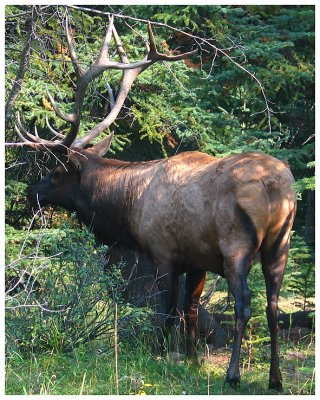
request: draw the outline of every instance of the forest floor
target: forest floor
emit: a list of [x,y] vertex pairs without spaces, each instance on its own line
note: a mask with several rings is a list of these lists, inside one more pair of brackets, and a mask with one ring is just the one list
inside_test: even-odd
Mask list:
[[[11,352],[7,354],[6,367],[6,395],[114,395],[118,394],[129,395],[181,395],[185,394],[196,395],[262,395],[279,394],[268,390],[270,359],[269,333],[265,334],[260,319],[252,322],[258,329],[248,330],[242,344],[240,369],[241,377],[240,387],[236,391],[225,384],[225,376],[231,354],[231,345],[218,349],[200,342],[198,357],[201,362],[198,366],[188,361],[182,353],[168,353],[166,357],[160,357],[152,348],[152,341],[150,333],[140,338],[119,338],[117,365],[118,369],[116,374],[116,360],[113,341],[97,340],[68,353],[48,352],[40,355],[36,353],[27,355],[20,352]],[[283,395],[315,395],[315,337],[313,331],[295,327],[288,330],[280,330],[280,364],[283,380]],[[284,312],[291,313],[299,310],[297,297],[280,297],[280,309]],[[226,291],[216,291],[210,304],[214,312],[215,305],[226,304]],[[258,314],[264,313],[262,308]]]
[[[245,341],[243,345],[241,368],[241,384],[239,389],[234,390],[224,383],[226,370],[230,357],[230,348],[210,350],[206,345],[207,354],[203,356],[200,367],[190,363],[182,356],[176,353],[171,353],[164,359],[152,353],[149,347],[142,342],[128,343],[120,342],[118,360],[118,376],[116,372],[114,351],[102,341],[95,341],[85,347],[79,348],[68,354],[57,354],[53,352],[26,358],[18,353],[8,356],[6,368],[6,394],[25,395],[91,395],[95,394],[104,395],[126,394],[175,395],[190,394],[194,395],[239,394],[277,394],[268,390],[269,360],[270,345],[262,343],[251,346]],[[281,366],[284,390],[282,394],[310,395],[315,393],[315,349],[313,336],[307,336],[296,342],[280,340]]]

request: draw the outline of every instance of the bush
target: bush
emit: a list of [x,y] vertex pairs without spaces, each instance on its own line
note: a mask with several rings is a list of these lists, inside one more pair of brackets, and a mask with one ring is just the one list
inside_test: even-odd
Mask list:
[[78,229],[67,222],[57,229],[45,229],[29,232],[27,236],[22,232],[8,226],[6,230],[6,243],[7,247],[6,260],[6,335],[7,351],[20,350],[37,352],[46,350],[69,351],[78,346],[99,337],[112,338],[114,331],[114,307],[118,303],[118,326],[119,334],[132,332],[135,325],[145,323],[149,313],[145,309],[135,310],[125,303],[122,297],[126,284],[118,267],[112,264],[105,272],[106,258],[105,260],[106,246],[96,247],[93,235],[89,232]]
[[300,307],[305,311],[307,309],[313,309],[315,305],[314,303],[315,293],[315,255],[313,246],[308,244],[301,236],[295,233],[292,238],[288,263],[287,279],[284,284],[285,288],[296,300],[296,305]]

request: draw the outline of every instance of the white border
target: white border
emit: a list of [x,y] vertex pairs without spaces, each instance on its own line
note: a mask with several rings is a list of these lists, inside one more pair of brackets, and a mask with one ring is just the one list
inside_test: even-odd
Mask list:
[[[49,2],[48,0],[40,1],[6,1],[5,4],[1,4],[0,19],[2,30],[1,41],[2,57],[4,57],[4,30],[5,22],[4,24],[5,6],[8,5],[42,4],[59,5],[71,4],[76,5],[138,5],[187,5],[192,4],[197,5],[261,5],[316,5],[316,34],[318,33],[319,11],[316,1],[290,0],[292,1],[265,0],[260,4],[258,0],[247,0],[241,1],[237,0],[229,1],[189,1],[183,0],[179,1],[175,0],[149,1],[138,0],[132,1],[115,0],[95,1],[93,2],[82,0],[71,2],[70,0]],[[1,137],[3,141],[0,151],[0,157],[3,167],[0,173],[0,181],[1,193],[0,204],[2,204],[0,224],[0,235],[1,241],[0,262],[3,269],[0,290],[2,294],[2,306],[0,312],[0,326],[2,326],[2,344],[0,352],[1,365],[0,370],[0,396],[4,396],[5,371],[4,370],[4,285],[4,196],[4,134],[5,130],[4,121],[4,89],[1,98],[2,113],[1,114],[1,122],[2,130]],[[317,267],[319,264],[319,253],[316,251],[316,328],[319,326],[320,319],[318,310],[319,274]],[[316,73],[316,131],[318,131],[319,124],[317,115],[319,110],[318,77],[318,73]],[[320,346],[317,340],[317,335],[320,329],[316,329],[316,366],[319,364],[319,356]],[[2,61],[1,78],[2,88],[4,88],[4,59]],[[316,392],[319,396],[319,380],[317,375],[320,374],[316,369]],[[318,215],[316,202],[316,232],[318,232],[317,228],[320,227],[319,220],[320,216]],[[82,398],[96,400],[103,396],[90,396],[86,395]],[[187,397],[200,399],[208,398],[208,396],[193,395]],[[214,398],[219,398],[223,399],[232,396],[226,395],[215,395]],[[316,160],[319,153],[319,144],[316,140]],[[33,399],[40,396],[29,396],[23,396],[24,399]],[[316,67],[319,60],[318,53],[318,49],[316,49]],[[239,395],[236,399],[247,399],[246,395]],[[47,396],[53,399],[60,399],[64,396]],[[270,395],[258,396],[262,398],[270,399]],[[121,395],[121,400],[132,396]],[[21,396],[10,396],[11,399],[21,398]],[[301,399],[301,396],[295,395],[289,398],[297,398]],[[318,236],[316,233],[316,250],[318,244]],[[162,399],[170,398],[173,396],[161,396]],[[285,397],[282,395],[278,395],[277,400]],[[318,179],[316,179],[316,185],[318,188]],[[149,398],[154,398],[159,396],[149,396]],[[67,396],[71,398],[79,396]],[[118,396],[107,396],[111,398]],[[174,396],[178,398],[184,396]],[[317,199],[317,191],[316,192],[316,201]],[[308,396],[309,398],[316,396]],[[316,37],[316,44],[318,42]]]

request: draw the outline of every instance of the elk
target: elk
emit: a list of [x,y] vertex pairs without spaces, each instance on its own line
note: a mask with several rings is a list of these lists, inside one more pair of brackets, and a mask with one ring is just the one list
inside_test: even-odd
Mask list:
[[[231,155],[223,158],[216,158],[200,152],[186,152],[164,159],[142,162],[127,162],[103,157],[111,145],[112,133],[90,147],[87,146],[114,122],[136,77],[156,61],[176,61],[191,57],[196,51],[175,55],[166,55],[158,52],[150,22],[148,26],[149,41],[145,58],[137,62],[129,62],[111,16],[100,54],[90,68],[84,70],[79,63],[68,27],[66,22],[66,35],[70,55],[77,77],[74,106],[72,114],[66,114],[59,108],[49,91],[48,96],[56,114],[72,126],[66,136],[56,131],[48,124],[49,129],[55,136],[53,140],[45,140],[28,132],[23,126],[18,115],[15,129],[21,141],[10,145],[25,146],[40,150],[49,150],[60,156],[61,164],[31,188],[29,199],[34,206],[56,205],[75,212],[79,220],[90,226],[97,238],[107,244],[117,242],[122,245],[143,251],[157,268],[159,288],[163,291],[163,306],[168,330],[174,323],[177,303],[178,275],[186,272],[186,293],[184,307],[186,317],[187,343],[186,352],[189,357],[196,359],[197,310],[207,270],[225,277],[235,301],[235,318],[234,345],[225,380],[234,388],[240,383],[239,360],[243,333],[250,316],[250,293],[247,278],[251,265],[260,257],[266,285],[267,303],[266,311],[271,341],[271,358],[269,387],[282,390],[282,379],[279,367],[278,322],[278,297],[287,261],[291,231],[296,209],[295,193],[291,187],[294,179],[286,162],[258,152]],[[108,69],[117,69],[123,71],[120,90],[111,110],[104,120],[80,137],[78,135],[84,98],[88,84]],[[109,47],[113,37],[120,57],[120,62],[110,61]]]

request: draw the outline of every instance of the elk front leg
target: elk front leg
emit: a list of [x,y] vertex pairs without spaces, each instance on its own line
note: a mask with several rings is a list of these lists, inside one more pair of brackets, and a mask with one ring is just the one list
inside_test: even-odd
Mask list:
[[204,285],[206,275],[205,271],[195,271],[186,274],[186,286],[184,308],[185,315],[186,321],[186,353],[188,357],[196,361],[197,361],[196,342],[197,333],[198,313],[198,309],[199,301]]
[[[168,272],[161,272],[161,275],[158,277],[157,282],[161,295],[161,307],[160,311],[161,319],[161,331],[158,339],[160,343],[162,353],[163,353],[170,348],[168,343],[175,323],[177,306],[178,298],[178,273],[174,269],[164,268],[159,268],[158,271],[162,271],[166,270]],[[173,339],[174,345],[176,345],[176,341],[174,337]]]

